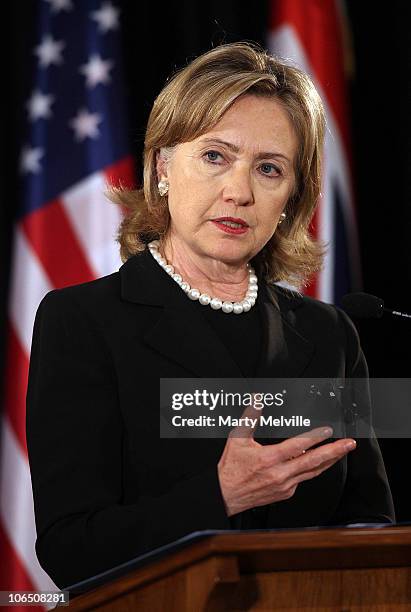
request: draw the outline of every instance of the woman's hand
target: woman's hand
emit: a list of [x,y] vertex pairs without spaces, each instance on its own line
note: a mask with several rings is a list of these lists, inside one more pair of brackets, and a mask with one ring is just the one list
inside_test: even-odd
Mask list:
[[[355,440],[343,439],[312,449],[310,448],[329,438],[332,434],[332,428],[318,428],[276,444],[264,446],[256,442],[253,437],[254,431],[253,427],[237,427],[231,431],[218,465],[219,481],[228,517],[248,509],[291,498],[300,482],[316,477],[346,455],[357,446]],[[244,412],[243,416],[256,417],[256,410],[251,407]]]

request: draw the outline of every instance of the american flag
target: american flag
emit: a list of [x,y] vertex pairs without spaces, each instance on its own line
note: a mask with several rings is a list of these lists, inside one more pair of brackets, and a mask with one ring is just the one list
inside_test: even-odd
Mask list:
[[94,279],[117,270],[121,263],[115,237],[122,212],[104,197],[107,182],[131,186],[133,172],[126,123],[126,115],[120,47],[120,11],[112,2],[97,0],[37,0],[38,27],[32,55],[32,88],[25,103],[26,137],[22,147],[20,169],[23,195],[15,226],[8,322],[5,402],[1,430],[0,487],[0,590],[57,590],[37,562],[34,546],[36,537],[30,476],[25,437],[25,400],[33,321],[38,304],[49,290]]
[[358,236],[351,173],[349,117],[346,70],[350,60],[349,33],[342,0],[271,0],[271,12],[268,45],[271,51],[287,59],[310,74],[325,104],[327,127],[325,143],[322,194],[312,225],[314,235],[328,243],[329,247],[323,270],[315,276],[305,292],[326,302],[338,304],[345,293],[360,289],[361,283]]

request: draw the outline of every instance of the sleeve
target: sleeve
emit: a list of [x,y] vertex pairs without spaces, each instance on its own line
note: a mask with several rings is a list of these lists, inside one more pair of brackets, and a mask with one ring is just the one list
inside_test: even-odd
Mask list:
[[230,529],[219,484],[217,466],[208,468],[192,477],[179,482],[170,490],[156,497],[140,496],[137,503],[128,506],[123,503],[123,460],[125,434],[119,404],[116,374],[109,349],[93,318],[84,311],[82,306],[65,289],[49,292],[38,307],[34,326],[27,396],[27,437],[37,532],[36,552],[42,566],[60,588],[76,583],[194,531],[209,529]]
[[[395,523],[395,517],[394,506],[381,452],[371,424],[371,404],[368,408],[370,414],[364,416],[369,423],[369,436],[356,438],[357,445],[356,449],[347,455],[347,477],[342,497],[333,520],[333,524],[376,523]],[[345,329],[347,360],[346,378],[363,379],[365,383],[368,378],[368,368],[365,357],[361,348],[357,331],[350,318],[342,310],[337,309],[341,322]]]

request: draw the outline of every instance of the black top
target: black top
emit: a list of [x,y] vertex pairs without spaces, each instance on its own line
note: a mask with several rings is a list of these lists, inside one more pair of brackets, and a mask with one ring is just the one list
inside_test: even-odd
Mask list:
[[[263,302],[268,299],[264,282],[259,279],[259,293],[255,305],[248,312],[237,315],[233,313],[225,313],[220,309],[215,311],[209,306],[203,306],[197,301],[193,302],[194,307],[200,308],[202,313],[207,319],[229,351],[233,359],[237,364],[245,377],[258,377],[258,368],[263,354],[264,338],[268,332],[263,313]],[[266,528],[267,506],[254,508],[230,517],[230,525],[232,529],[251,529]]]
[[262,327],[263,323],[261,314],[258,308],[259,302],[258,297],[255,304],[248,312],[244,312],[238,315],[233,313],[225,313],[221,310],[214,310],[209,306],[202,306],[197,300],[196,305],[201,308],[202,313],[213,327],[237,364],[245,377],[251,377],[255,376],[261,353],[262,333]]

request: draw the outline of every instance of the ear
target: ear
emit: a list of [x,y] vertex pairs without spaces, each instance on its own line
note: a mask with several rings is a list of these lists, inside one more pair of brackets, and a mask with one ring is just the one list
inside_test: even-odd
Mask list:
[[157,151],[156,156],[156,167],[157,177],[158,181],[165,180],[167,180],[168,176],[167,171],[167,163],[163,156],[162,156],[160,151]]

